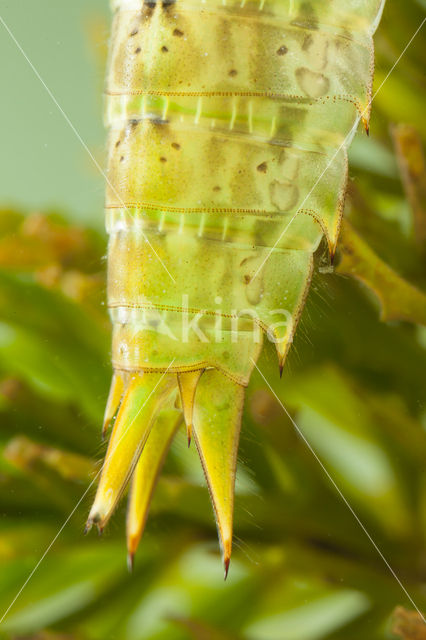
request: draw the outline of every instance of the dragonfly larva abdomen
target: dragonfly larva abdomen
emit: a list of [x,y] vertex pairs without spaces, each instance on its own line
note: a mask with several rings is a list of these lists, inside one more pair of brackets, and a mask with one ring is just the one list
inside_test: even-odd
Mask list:
[[90,522],[105,525],[136,464],[128,522],[129,552],[133,555],[141,534],[155,478],[177,424],[173,405],[179,387],[182,411],[189,431],[193,431],[213,500],[226,567],[231,551],[233,491],[243,392],[261,348],[263,332],[275,341],[282,368],[307,293],[313,266],[313,255],[324,236],[334,253],[342,214],[347,176],[347,147],[360,117],[368,126],[373,66],[372,36],[383,6],[382,0],[214,0],[163,2],[116,0],[107,83],[106,119],[109,130],[107,206],[108,252],[108,295],[113,323],[113,364],[115,373],[106,415],[107,424],[118,411]]

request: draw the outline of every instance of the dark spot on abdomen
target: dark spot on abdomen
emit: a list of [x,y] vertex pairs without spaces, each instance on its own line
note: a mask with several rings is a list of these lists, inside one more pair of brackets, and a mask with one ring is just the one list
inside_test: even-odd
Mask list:
[[309,34],[305,36],[302,46],[302,50],[304,51],[308,51],[311,45],[313,44],[314,40],[311,34]]
[[318,30],[319,26],[319,21],[312,2],[305,2],[301,4],[298,16],[290,23],[293,25],[308,29],[314,30]]
[[169,123],[170,122],[166,119],[162,119],[161,117],[152,117],[151,116],[150,121],[153,125],[165,125]]

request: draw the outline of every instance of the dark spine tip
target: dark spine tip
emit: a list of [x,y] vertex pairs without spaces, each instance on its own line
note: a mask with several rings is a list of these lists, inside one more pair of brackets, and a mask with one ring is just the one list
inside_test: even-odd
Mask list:
[[86,536],[90,531],[92,527],[92,523],[91,520],[88,520],[84,528],[83,534]]
[[280,380],[282,377],[284,367],[284,365],[285,364],[281,363],[279,365],[279,370]]
[[365,128],[366,135],[369,136],[370,132],[370,130],[369,125],[366,125]]
[[230,558],[228,557],[224,559],[224,580],[226,581],[228,574],[230,563]]
[[134,569],[134,553],[130,552],[129,552],[127,556],[127,566],[129,573],[132,573]]

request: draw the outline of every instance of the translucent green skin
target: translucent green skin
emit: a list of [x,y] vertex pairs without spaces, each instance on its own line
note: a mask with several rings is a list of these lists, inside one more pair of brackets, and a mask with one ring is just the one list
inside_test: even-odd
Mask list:
[[[173,4],[144,4],[138,0],[117,0],[107,86],[107,122],[110,127],[108,208],[109,254],[109,303],[114,323],[113,363],[118,370],[164,370],[175,356],[171,370],[182,371],[215,366],[245,386],[260,348],[243,326],[237,345],[232,343],[230,320],[243,310],[253,311],[253,321],[266,330],[271,324],[281,362],[287,351],[310,283],[312,256],[324,235],[334,252],[343,206],[347,175],[346,148],[360,114],[368,122],[373,62],[372,34],[382,10],[382,0],[334,0],[242,2],[191,2],[180,0]],[[176,337],[185,294],[190,312],[208,311],[203,321],[207,332],[214,330],[207,320],[220,313],[224,318],[220,341],[201,342],[195,335],[185,344],[145,328],[144,308],[165,310],[164,320]],[[273,309],[285,309],[292,317],[287,323]],[[171,280],[159,257],[176,282]]]
[[235,473],[244,391],[262,346],[263,332],[275,341],[282,368],[307,293],[313,266],[313,255],[324,236],[333,254],[342,214],[347,175],[347,146],[361,117],[368,127],[373,63],[372,35],[381,13],[382,0],[244,0],[177,1],[173,4],[142,4],[141,0],[115,0],[115,14],[107,86],[107,123],[110,128],[107,200],[107,226],[110,237],[108,256],[108,298],[113,324],[113,380],[105,414],[104,432],[114,424],[95,500],[87,523],[103,529],[131,477],[127,525],[127,540],[130,564],[140,541],[155,482],[181,416],[185,420],[189,439],[193,435],[210,490],[227,574],[231,552]]

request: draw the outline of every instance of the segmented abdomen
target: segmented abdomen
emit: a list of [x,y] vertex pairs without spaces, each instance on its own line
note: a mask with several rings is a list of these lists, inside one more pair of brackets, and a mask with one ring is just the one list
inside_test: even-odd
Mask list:
[[[108,228],[111,238],[109,256],[109,302],[120,327],[115,333],[114,363],[125,368],[166,368],[170,362],[171,338],[154,336],[150,330],[143,338],[148,354],[129,345],[126,317],[133,333],[145,320],[135,309],[156,307],[165,310],[165,321],[175,328],[185,294],[191,310],[231,315],[252,308],[254,318],[263,328],[283,322],[282,315],[274,317],[272,310],[285,308],[296,321],[309,281],[311,257],[324,233],[332,251],[337,238],[347,178],[346,139],[360,113],[368,120],[373,54],[371,34],[382,4],[380,0],[315,2],[188,1],[143,3],[138,0],[116,2],[108,85],[107,121],[111,128],[109,157]],[[241,383],[247,383],[254,353],[242,344],[232,363],[226,345],[203,354],[186,345],[172,366],[177,371],[210,359]],[[277,337],[280,358],[284,356],[294,328],[290,321]]]
[[[145,390],[147,395],[162,371],[176,382],[163,392],[169,398],[178,378],[185,421],[191,423],[195,396],[194,433],[211,490],[225,555],[230,553],[233,484],[243,386],[247,384],[262,344],[252,337],[257,326],[274,338],[282,367],[309,286],[314,254],[323,236],[334,253],[343,208],[347,174],[347,148],[360,117],[368,127],[373,64],[372,35],[383,7],[383,0],[187,0],[167,1],[113,0],[115,12],[107,85],[107,123],[110,129],[107,198],[107,226],[110,237],[108,257],[108,294],[113,324],[113,361],[116,377],[107,414],[109,419],[126,388],[115,428],[122,427],[136,392],[128,375],[157,371]],[[130,471],[123,472],[107,506],[101,500],[107,486],[108,459],[91,517],[101,523],[107,519],[138,457],[162,404],[162,399],[150,416],[138,449],[127,461]],[[203,312],[197,330],[184,333],[182,317],[190,319]],[[214,439],[210,425],[214,415],[216,434]]]

